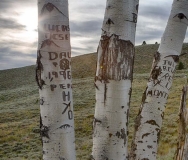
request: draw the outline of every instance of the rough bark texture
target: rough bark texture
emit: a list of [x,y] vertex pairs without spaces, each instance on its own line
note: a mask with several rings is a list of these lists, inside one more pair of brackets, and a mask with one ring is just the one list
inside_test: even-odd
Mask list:
[[132,80],[133,65],[134,51],[134,45],[129,41],[121,40],[118,35],[117,35],[114,34],[109,37],[107,36],[102,36],[102,38],[99,45],[99,49],[98,52],[101,52],[99,63],[100,67],[97,74],[97,80],[102,80],[106,81],[111,80],[115,80],[117,81],[129,79]]
[[147,86],[145,92],[144,91],[140,110],[135,121],[135,136],[132,144],[131,155],[130,153],[131,160],[155,160],[157,155],[157,150],[160,134],[163,116],[164,116],[164,112],[170,88],[172,84],[173,76],[179,57],[182,48],[183,40],[184,40],[188,22],[186,17],[188,16],[188,1],[182,0],[174,0],[171,13],[164,33],[158,51],[154,56],[154,59],[151,72]]
[[37,59],[36,76],[37,83],[39,87],[40,99],[40,103],[41,119],[40,124],[41,134],[43,146],[43,160],[76,160],[75,151],[74,124],[73,109],[72,91],[71,68],[71,60],[70,62],[71,55],[70,38],[68,12],[68,0],[60,0],[56,1],[52,0],[38,0],[39,18],[38,28],[39,32],[38,53]]
[[96,160],[123,160],[128,159],[127,147],[128,127],[129,108],[130,104],[131,90],[131,86],[133,73],[134,51],[135,32],[136,28],[138,5],[138,0],[121,0],[117,1],[113,0],[107,0],[106,9],[102,30],[102,34],[98,49],[98,55],[97,68],[95,80],[96,92],[96,100],[95,117],[93,123],[93,147],[92,152],[91,159]]
[[188,136],[186,128],[187,126],[187,117],[188,119],[187,112],[186,104],[187,90],[187,85],[183,87],[182,91],[182,95],[180,104],[179,119],[179,136],[178,141],[179,139],[177,146],[177,150],[175,158],[175,160],[187,160],[188,158]]

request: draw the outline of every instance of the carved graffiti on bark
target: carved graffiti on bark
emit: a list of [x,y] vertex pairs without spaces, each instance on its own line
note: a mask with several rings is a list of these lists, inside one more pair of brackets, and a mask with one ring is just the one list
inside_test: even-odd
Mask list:
[[134,58],[134,48],[133,44],[129,41],[121,40],[118,35],[117,35],[114,34],[109,37],[105,35],[102,36],[98,50],[98,52],[100,52],[102,53],[100,58],[99,61],[99,70],[98,74],[96,78],[98,80],[103,80],[106,82],[108,82],[108,80],[124,80],[128,79],[132,80],[133,65],[132,65]]
[[48,10],[46,11],[51,12],[55,9],[60,13],[66,17],[68,18],[69,17],[65,16],[66,15],[62,13],[56,6],[51,3],[48,3],[44,5],[41,11],[41,17],[43,15],[45,10]]

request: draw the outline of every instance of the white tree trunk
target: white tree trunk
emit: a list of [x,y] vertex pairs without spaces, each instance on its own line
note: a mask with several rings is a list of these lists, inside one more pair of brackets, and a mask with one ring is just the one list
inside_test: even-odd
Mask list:
[[154,56],[154,60],[149,80],[145,91],[143,94],[142,102],[139,113],[135,121],[135,138],[132,145],[131,160],[155,160],[157,155],[157,150],[158,144],[165,107],[169,93],[169,90],[172,84],[173,76],[177,62],[178,62],[180,53],[182,48],[183,40],[184,40],[188,22],[188,0],[174,0],[171,13],[164,33],[158,51]]
[[71,64],[70,60],[71,56],[70,35],[69,27],[68,0],[38,0],[38,9],[39,19],[38,28],[39,32],[38,45],[38,52],[36,74],[36,79],[39,86],[40,100],[41,122],[41,133],[43,145],[43,160],[75,160],[75,146],[74,127],[73,106],[72,91]]
[[123,160],[128,159],[127,147],[128,125],[129,108],[130,104],[131,88],[133,72],[134,51],[135,35],[138,7],[138,0],[107,0],[106,9],[103,23],[101,39],[99,44],[98,51],[98,58],[96,76],[95,80],[96,92],[96,100],[95,117],[93,123],[93,138],[92,159],[97,160]]
[[187,89],[188,89],[187,86],[188,85],[184,86],[182,90],[182,94],[180,103],[179,120],[179,136],[178,140],[177,151],[176,155],[175,160],[187,160],[188,158],[188,135],[186,131],[187,124],[188,120],[187,122],[188,117],[186,105]]

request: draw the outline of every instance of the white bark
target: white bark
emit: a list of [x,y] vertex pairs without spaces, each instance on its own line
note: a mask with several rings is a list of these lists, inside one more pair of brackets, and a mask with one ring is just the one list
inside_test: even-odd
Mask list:
[[131,91],[132,78],[134,54],[135,32],[136,28],[138,5],[138,0],[107,0],[106,9],[102,30],[102,34],[98,49],[98,58],[96,76],[95,80],[96,92],[96,100],[95,117],[93,123],[94,130],[93,137],[92,159],[97,160],[123,160],[128,159],[127,147],[128,125],[128,121],[130,101]]
[[76,160],[75,151],[74,122],[73,111],[72,86],[71,69],[70,61],[71,55],[70,36],[69,25],[68,4],[68,0],[38,0],[38,9],[39,19],[38,28],[39,32],[38,45],[38,52],[36,73],[36,77],[40,90],[39,89],[40,97],[41,125],[41,133],[43,145],[43,160]]
[[145,91],[143,94],[142,105],[141,103],[140,111],[136,119],[135,130],[135,138],[132,147],[131,159],[136,160],[154,160],[156,159],[158,143],[161,129],[162,121],[164,114],[165,107],[169,92],[169,90],[172,84],[173,76],[177,62],[178,62],[180,53],[182,48],[183,40],[184,40],[188,22],[188,0],[174,0],[172,7],[171,13],[164,33],[158,51],[154,56],[154,60],[150,77]]
[[188,89],[187,86],[188,85],[184,86],[182,90],[182,94],[180,103],[179,120],[179,136],[178,140],[177,151],[176,155],[175,160],[187,160],[188,158],[188,135],[186,131],[186,129],[188,122],[187,124],[188,120],[187,122],[188,117],[186,105],[187,89]]

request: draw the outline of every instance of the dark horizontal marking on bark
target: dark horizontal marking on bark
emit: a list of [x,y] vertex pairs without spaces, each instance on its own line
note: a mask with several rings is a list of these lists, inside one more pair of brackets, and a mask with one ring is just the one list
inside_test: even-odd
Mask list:
[[159,127],[160,127],[156,122],[155,120],[151,120],[144,122],[150,124],[152,125],[155,125]]
[[94,122],[96,123],[99,122],[97,123],[101,123],[103,122],[99,120],[95,118],[94,117]]
[[59,160],[68,160],[66,158],[60,157],[59,156]]
[[142,158],[144,159],[140,159],[143,160],[150,160],[147,158]]
[[142,135],[142,139],[147,136],[151,134],[152,133],[147,133]]
[[[177,13],[179,14],[176,14],[173,18],[177,17],[181,20],[185,18],[186,19],[188,20],[186,16],[182,13]],[[178,1],[180,0],[176,0]]]
[[154,148],[150,145],[147,145],[147,146],[149,149]]
[[71,127],[73,127],[68,124],[65,124],[59,127],[61,129],[66,129]]
[[163,58],[172,57],[174,61],[174,62],[178,63],[179,61],[179,56],[177,55],[170,55]]

